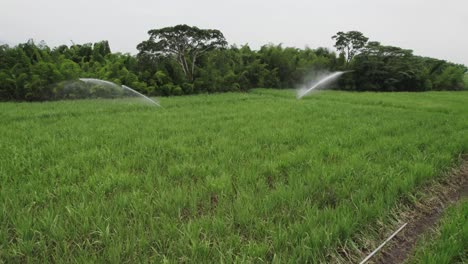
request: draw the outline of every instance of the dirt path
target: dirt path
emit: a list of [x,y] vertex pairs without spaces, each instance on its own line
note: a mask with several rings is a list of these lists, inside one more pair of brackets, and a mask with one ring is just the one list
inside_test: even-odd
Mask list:
[[387,264],[394,263],[402,263],[408,258],[421,235],[436,225],[438,221],[442,216],[445,209],[450,205],[458,201],[462,197],[468,196],[468,155],[464,155],[462,164],[460,168],[453,171],[454,175],[444,182],[439,185],[432,187],[427,191],[431,194],[423,200],[411,207],[411,210],[401,215],[402,222],[406,222],[409,224],[395,237],[394,237],[390,244],[385,247],[382,252],[378,253],[375,259],[375,263],[383,263]]

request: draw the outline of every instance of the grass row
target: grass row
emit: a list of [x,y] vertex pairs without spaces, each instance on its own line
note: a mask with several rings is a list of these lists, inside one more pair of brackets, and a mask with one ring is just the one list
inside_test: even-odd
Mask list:
[[431,263],[435,264],[464,263],[468,262],[468,227],[467,223],[468,219],[468,199],[465,198],[456,205],[448,208],[441,222],[434,232],[427,235],[421,239],[417,246],[413,256],[407,263]]
[[164,110],[117,100],[93,100],[40,103],[4,103],[0,104],[0,234],[0,259],[8,262],[79,261],[138,262],[147,261],[194,262],[286,262],[325,261],[338,245],[344,243],[362,228],[386,217],[400,198],[454,165],[459,153],[468,151],[467,92],[407,93],[363,93],[324,92],[298,101],[291,92],[258,89],[246,94],[203,95],[161,99]]

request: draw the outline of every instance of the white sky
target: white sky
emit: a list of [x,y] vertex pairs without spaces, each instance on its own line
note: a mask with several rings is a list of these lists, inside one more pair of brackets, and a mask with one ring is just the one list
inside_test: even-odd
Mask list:
[[0,43],[16,44],[32,38],[38,41],[43,40],[52,47],[63,44],[95,42],[108,39],[113,51],[136,53],[136,45],[147,38],[147,30],[180,24],[194,25],[203,28],[212,28],[221,30],[230,44],[247,44],[256,49],[264,44],[271,43],[302,48],[307,45],[312,48],[323,47],[333,48],[332,36],[338,31],[359,30],[372,40],[414,50],[417,55],[430,56],[468,65],[468,0],[334,0],[330,1],[296,0],[283,1],[267,0],[237,0],[225,1],[217,0],[73,0],[0,0]]

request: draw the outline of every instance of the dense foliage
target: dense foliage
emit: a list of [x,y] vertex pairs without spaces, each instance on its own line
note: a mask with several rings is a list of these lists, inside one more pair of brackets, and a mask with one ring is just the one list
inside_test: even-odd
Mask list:
[[149,40],[141,42],[137,47],[141,55],[158,56],[165,56],[173,59],[179,63],[187,80],[191,82],[194,80],[196,63],[198,58],[208,51],[217,48],[223,48],[227,43],[223,34],[218,30],[205,30],[185,25],[176,25],[178,26],[151,30],[148,32],[150,36]]
[[[0,100],[48,100],[61,98],[61,90],[66,81],[75,80],[80,77],[89,77],[107,80],[120,84],[125,84],[145,94],[163,96],[210,92],[243,91],[256,87],[281,88],[292,88],[309,82],[314,73],[339,70],[353,70],[353,72],[345,75],[336,88],[347,90],[400,91],[457,90],[467,87],[464,82],[466,67],[436,59],[413,56],[412,51],[395,47],[385,46],[377,42],[369,42],[360,32],[352,31],[346,33],[340,32],[334,36],[339,55],[325,48],[312,49],[308,48],[300,49],[271,44],[262,46],[259,50],[252,50],[248,45],[226,47],[222,33],[216,30],[204,30],[184,25],[149,31],[150,39],[139,44],[139,55],[112,53],[107,41],[90,44],[63,46],[51,48],[43,43],[36,44],[32,41],[12,47],[6,45],[0,46]],[[185,47],[177,52],[168,52],[175,47]]]
[[360,54],[355,57],[350,66],[354,71],[350,79],[343,82],[347,88],[355,90],[376,91],[418,91],[441,90],[460,90],[466,87],[464,80],[464,76],[466,71],[466,67],[431,58],[414,56],[412,51],[396,47],[382,45],[378,42],[369,42],[364,48]]

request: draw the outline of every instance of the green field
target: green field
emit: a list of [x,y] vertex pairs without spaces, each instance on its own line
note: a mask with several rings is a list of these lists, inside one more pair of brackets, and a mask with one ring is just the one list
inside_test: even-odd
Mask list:
[[257,89],[249,92],[162,98],[163,109],[117,100],[84,100],[41,103],[0,103],[0,262],[108,262],[115,263],[156,261],[203,263],[210,262],[284,262],[325,261],[337,254],[337,248],[348,243],[358,235],[370,233],[375,224],[391,217],[390,212],[406,196],[431,179],[442,176],[459,161],[459,153],[468,153],[468,92],[376,93],[321,92],[297,101],[291,91]]

